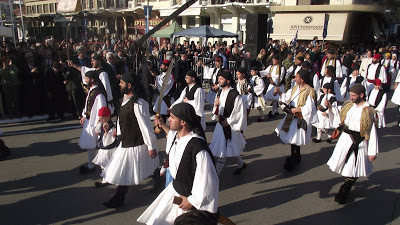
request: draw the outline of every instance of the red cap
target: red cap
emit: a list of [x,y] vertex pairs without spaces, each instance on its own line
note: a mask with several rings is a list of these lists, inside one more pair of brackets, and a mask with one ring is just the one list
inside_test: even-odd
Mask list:
[[381,85],[381,80],[379,79],[375,79],[374,84],[374,85],[378,85],[376,86]]
[[167,66],[169,66],[171,61],[169,60],[163,60],[162,63],[163,64]]
[[376,54],[372,57],[375,59],[380,60],[381,56],[380,54]]
[[103,108],[99,109],[98,114],[99,117],[107,117],[111,116],[111,112],[109,108],[107,107],[101,107]]

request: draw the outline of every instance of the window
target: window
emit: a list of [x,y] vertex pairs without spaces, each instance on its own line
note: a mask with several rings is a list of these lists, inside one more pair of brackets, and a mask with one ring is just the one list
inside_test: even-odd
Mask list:
[[29,15],[31,14],[31,6],[27,6],[26,9],[26,14]]
[[54,11],[54,4],[50,4],[50,13],[53,13]]
[[103,1],[102,0],[98,0],[98,4],[97,2],[98,6],[98,8],[103,8]]
[[37,13],[40,14],[42,13],[42,5],[37,5]]
[[47,4],[43,5],[43,13],[49,13],[49,6],[50,5]]
[[94,8],[94,1],[92,0],[90,0],[89,5],[90,10],[91,9]]
[[32,14],[36,14],[36,6],[32,6]]

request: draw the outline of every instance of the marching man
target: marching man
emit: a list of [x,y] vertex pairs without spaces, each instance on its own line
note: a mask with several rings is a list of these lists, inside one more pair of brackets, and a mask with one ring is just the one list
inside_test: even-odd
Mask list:
[[378,128],[382,128],[385,127],[385,116],[384,114],[387,102],[387,95],[383,89],[382,90],[382,85],[380,79],[375,79],[374,84],[375,88],[369,92],[368,98],[368,102],[370,106],[371,106],[375,109],[378,119]]

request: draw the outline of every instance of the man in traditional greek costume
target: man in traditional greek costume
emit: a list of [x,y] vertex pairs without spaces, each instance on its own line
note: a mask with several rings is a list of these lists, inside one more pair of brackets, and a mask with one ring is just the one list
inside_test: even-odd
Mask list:
[[285,69],[280,63],[278,54],[277,54],[273,56],[273,64],[266,68],[266,70],[260,72],[261,77],[268,77],[269,80],[269,84],[265,96],[264,96],[267,101],[272,101],[272,105],[273,109],[269,112],[268,117],[272,118],[279,114],[278,110],[279,104],[278,105],[279,97],[274,91],[275,91],[275,87],[279,87],[281,89],[280,90],[284,91],[285,82],[286,74]]
[[125,196],[130,185],[137,185],[152,174],[159,164],[159,160],[156,149],[156,137],[153,129],[151,125],[149,110],[149,105],[144,99],[146,98],[144,89],[141,85],[140,78],[135,74],[127,73],[122,76],[120,83],[121,92],[124,94],[117,122],[117,128],[113,135],[121,140],[121,142],[115,151],[110,161],[103,171],[101,175],[107,183],[117,185],[117,189],[115,195],[109,200],[102,204],[109,208],[118,208],[124,204]]
[[172,107],[177,104],[183,102],[191,104],[194,108],[196,112],[196,116],[197,114],[201,119],[201,124],[204,132],[206,128],[205,117],[204,107],[205,103],[205,94],[200,81],[197,76],[197,74],[194,70],[190,70],[186,72],[185,78],[187,85],[183,90],[180,96],[171,106]]
[[340,124],[339,129],[343,130],[343,132],[339,138],[332,155],[327,164],[332,171],[345,177],[345,182],[340,188],[339,192],[335,197],[335,201],[341,204],[345,204],[352,186],[356,181],[358,177],[365,177],[372,172],[372,161],[374,161],[379,150],[378,143],[378,138],[376,126],[375,110],[372,108],[366,100],[366,92],[365,87],[360,84],[355,84],[350,90],[350,101],[345,102],[340,112]]
[[368,102],[375,110],[377,115],[378,123],[378,128],[382,128],[386,126],[385,119],[385,115],[384,115],[387,102],[387,95],[382,87],[382,83],[381,83],[380,79],[376,79],[374,83],[375,88],[369,92],[368,97]]
[[314,89],[306,83],[308,76],[308,72],[302,69],[295,75],[296,85],[286,93],[282,93],[280,89],[276,87],[275,91],[279,96],[282,103],[287,114],[275,130],[278,136],[280,137],[284,144],[291,144],[291,156],[286,158],[286,163],[284,164],[284,168],[289,171],[293,170],[301,161],[300,146],[308,144],[311,140],[312,125],[318,122],[316,105],[317,97]]
[[104,90],[97,85],[101,83],[95,71],[88,71],[85,75],[84,79],[88,86],[89,90],[87,95],[84,109],[82,113],[82,117],[80,123],[83,127],[82,133],[80,137],[78,145],[79,145],[81,149],[86,149],[88,157],[88,166],[80,166],[80,173],[83,174],[90,173],[95,171],[95,164],[92,162],[95,157],[97,153],[97,146],[98,136],[95,130],[96,130],[97,121],[99,120],[98,113],[99,109],[106,106],[107,102],[104,94]]
[[234,171],[234,175],[239,175],[247,166],[241,158],[240,155],[245,148],[246,142],[242,133],[247,127],[247,121],[246,110],[242,98],[236,89],[231,86],[235,84],[233,77],[229,71],[224,71],[218,76],[219,86],[222,88],[218,91],[214,106],[213,114],[217,116],[218,122],[216,125],[210,147],[214,157],[216,157],[216,168],[219,175],[222,170],[227,157],[234,157],[238,164],[238,168]]
[[343,77],[343,73],[341,64],[339,60],[335,58],[335,52],[332,50],[328,50],[327,53],[327,58],[323,63],[321,70],[321,77],[325,76],[326,68],[328,66],[333,66],[334,68],[334,73],[336,78],[341,78]]
[[166,151],[169,157],[169,169],[173,180],[137,220],[139,222],[149,225],[168,225],[173,224],[175,219],[179,216],[192,210],[203,210],[212,213],[216,213],[218,205],[219,180],[215,168],[213,157],[205,139],[204,133],[201,127],[199,119],[195,112],[194,107],[187,103],[179,103],[172,107],[169,119],[169,127],[157,116],[154,122],[168,133],[167,138]]

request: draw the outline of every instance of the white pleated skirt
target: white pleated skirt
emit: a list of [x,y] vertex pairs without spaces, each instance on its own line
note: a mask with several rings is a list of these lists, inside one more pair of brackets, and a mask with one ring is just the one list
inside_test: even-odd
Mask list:
[[[281,97],[277,94],[274,96],[273,94],[275,90],[275,86],[273,85],[269,85],[266,93],[264,96],[264,98],[268,101],[279,101],[279,97]],[[282,86],[279,86],[279,88],[283,93],[285,89],[284,90],[284,85],[280,85]]]
[[179,205],[173,204],[173,200],[174,196],[180,196],[176,192],[171,182],[159,195],[153,202],[137,220],[138,222],[147,224],[148,225],[169,225],[173,224],[176,218],[186,212],[179,208]]
[[122,185],[127,186],[140,184],[142,181],[152,175],[154,171],[158,166],[160,164],[158,156],[152,160],[148,153],[148,147],[144,144],[139,146],[127,148],[123,148],[121,143],[117,148],[108,164],[104,169],[101,175],[106,182],[117,185],[121,186]]
[[372,163],[369,161],[367,153],[367,141],[363,141],[359,144],[359,148],[357,158],[356,160],[355,155],[353,151],[346,164],[345,160],[349,149],[353,142],[349,134],[345,133],[342,133],[338,140],[332,155],[330,159],[328,160],[327,164],[332,171],[341,175],[345,177],[364,177],[371,173],[372,173]]
[[109,162],[112,157],[114,152],[115,152],[116,148],[111,148],[113,149],[99,149],[97,154],[95,158],[94,158],[92,162],[95,164],[100,166],[104,168],[107,166]]
[[319,129],[335,129],[331,123],[330,120],[331,119],[327,116],[323,116],[321,111],[318,110],[317,114],[318,118],[318,123],[313,124],[313,126]]
[[394,104],[399,105],[400,105],[400,85],[399,85],[394,92],[392,97],[391,100]]
[[90,127],[89,124],[89,119],[86,119],[84,123],[82,131],[78,144],[81,149],[95,149],[97,146],[98,135],[97,134],[95,131],[95,127]]
[[211,143],[209,147],[214,157],[218,157],[221,158],[238,156],[242,153],[245,148],[246,142],[243,135],[240,131],[234,131],[231,129],[232,134],[230,140],[226,141],[223,129],[220,123],[217,123],[216,125]]
[[279,124],[275,131],[280,138],[284,144],[293,144],[299,146],[308,144],[311,140],[311,135],[312,127],[311,125],[307,125],[307,132],[303,129],[298,129],[297,126],[297,120],[295,117],[292,121],[291,124],[287,133],[286,132],[282,130],[282,127],[286,118],[286,115],[284,118]]

